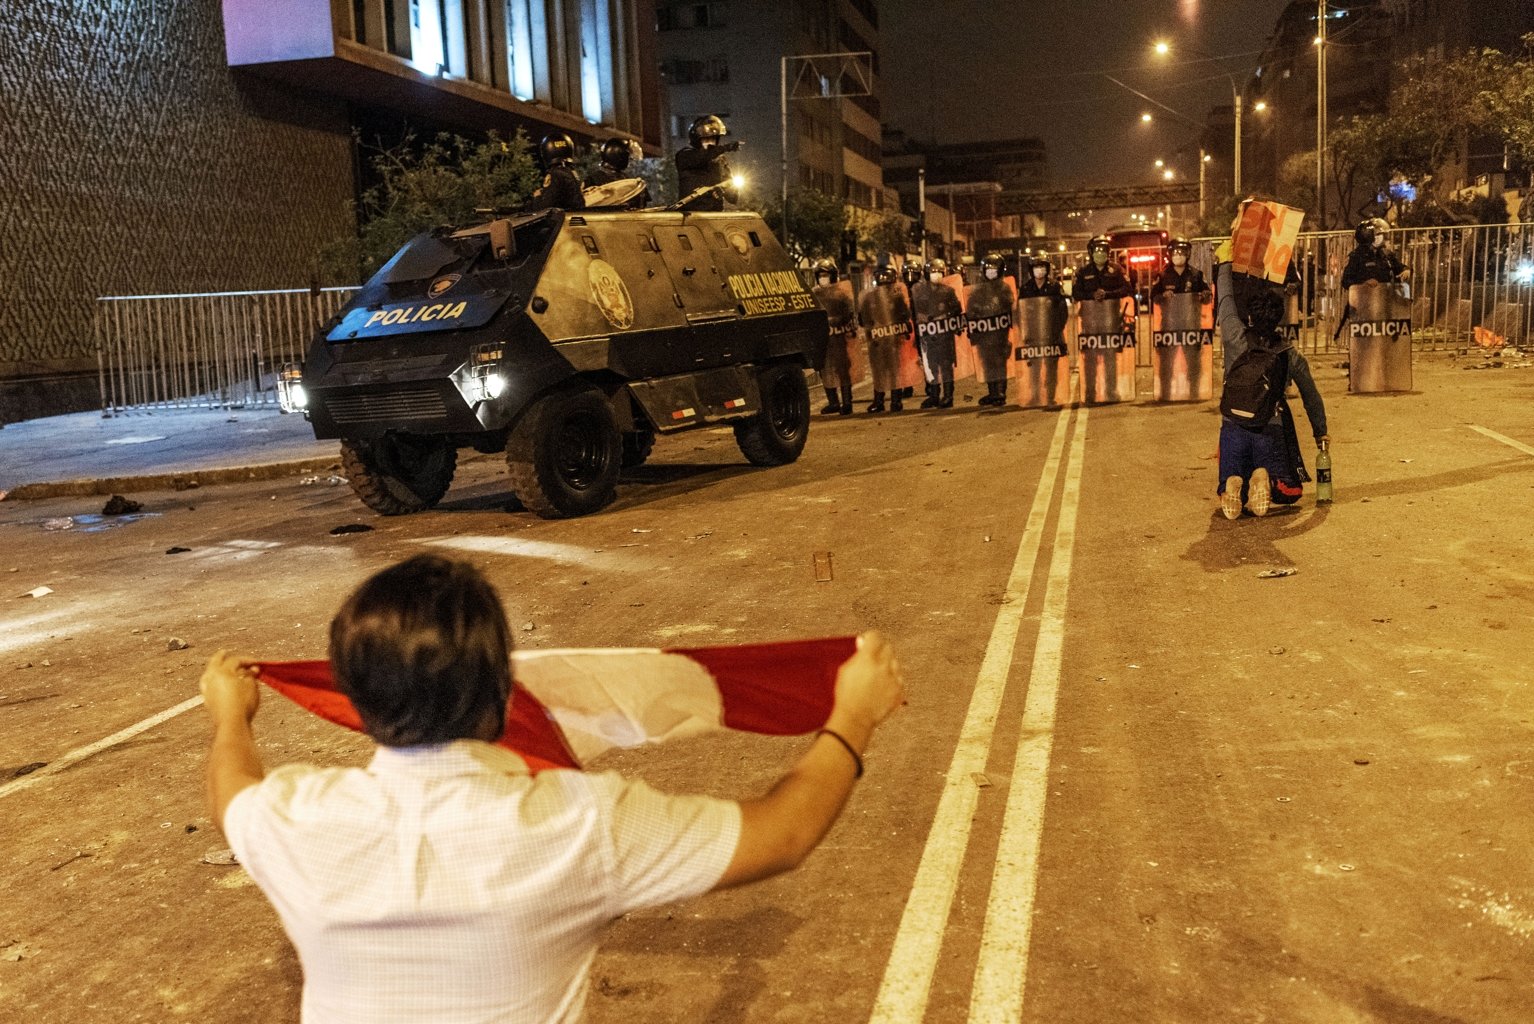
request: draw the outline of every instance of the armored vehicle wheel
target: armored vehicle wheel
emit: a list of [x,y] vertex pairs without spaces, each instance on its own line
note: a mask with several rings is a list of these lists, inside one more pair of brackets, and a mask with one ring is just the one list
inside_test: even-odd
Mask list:
[[526,412],[511,433],[506,450],[512,488],[524,505],[542,518],[577,517],[597,511],[612,499],[622,459],[622,442],[611,407],[598,391],[561,391],[545,396]]
[[762,409],[758,415],[734,426],[737,443],[749,462],[759,466],[785,465],[797,460],[807,440],[810,421],[810,401],[803,371],[795,364],[781,364],[768,367],[760,372],[758,380]]
[[345,440],[341,445],[342,464],[351,487],[364,505],[384,515],[398,515],[418,512],[436,505],[448,490],[456,468],[457,449],[443,439],[391,433],[376,441]]
[[631,432],[625,432],[622,436],[622,468],[634,468],[644,464],[653,450],[655,439],[655,433],[647,428]]

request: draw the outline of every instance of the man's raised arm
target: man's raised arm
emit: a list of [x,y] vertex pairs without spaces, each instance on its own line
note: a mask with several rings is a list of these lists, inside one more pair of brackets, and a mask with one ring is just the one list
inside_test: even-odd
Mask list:
[[200,689],[214,729],[209,751],[207,778],[209,804],[215,823],[222,829],[226,810],[233,797],[242,790],[261,781],[265,773],[254,742],[251,723],[259,705],[259,686],[249,662],[219,650],[210,660],[200,680]]

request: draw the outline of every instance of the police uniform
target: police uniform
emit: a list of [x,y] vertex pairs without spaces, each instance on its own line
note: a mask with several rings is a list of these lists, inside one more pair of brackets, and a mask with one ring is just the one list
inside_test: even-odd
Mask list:
[[[1061,356],[1066,353],[1063,330],[1063,325],[1067,319],[1066,302],[1062,287],[1057,281],[1047,280],[1042,284],[1036,281],[1031,274],[1019,287],[1019,301],[1034,298],[1052,298],[1059,308],[1056,313],[1062,328],[1057,344]],[[1042,360],[1042,374],[1038,373],[1039,367],[1033,361],[1029,361],[1030,384],[1035,389],[1035,393],[1047,396],[1048,405],[1055,405],[1055,393],[1058,387],[1060,363],[1058,358]]]
[[580,180],[568,165],[559,164],[551,168],[545,176],[541,187],[535,191],[527,209],[536,210],[555,208],[565,210],[584,210],[585,203]]
[[833,282],[814,287],[812,294],[827,315],[829,332],[824,365],[820,369],[823,384],[832,403],[827,405],[823,412],[836,411],[843,415],[852,413],[852,393],[851,366],[849,345],[857,330],[857,318],[851,295],[845,290]]
[[620,180],[629,176],[605,163],[602,163],[590,173],[588,186],[602,186]]
[[917,345],[923,359],[924,370],[937,389],[935,406],[944,408],[951,407],[954,393],[954,374],[957,358],[955,332],[961,322],[963,306],[953,288],[942,282],[920,281],[912,287],[912,303],[915,315]]
[[1072,295],[1077,302],[1094,299],[1098,290],[1105,291],[1104,299],[1119,299],[1132,295],[1134,291],[1133,285],[1120,266],[1110,258],[1101,270],[1090,260],[1077,269],[1074,280]]
[[1209,290],[1207,283],[1201,270],[1188,263],[1180,272],[1169,261],[1162,271],[1156,287],[1157,294],[1168,292],[1179,294],[1204,292]]
[[[678,176],[678,195],[684,198],[699,188],[727,183],[731,178],[731,170],[722,147],[717,145],[707,147],[690,145],[678,151],[675,156],[675,164]],[[705,211],[722,211],[725,207],[725,196],[719,193],[727,190],[719,190],[691,204],[690,209]]]
[[1373,281],[1390,283],[1398,279],[1405,270],[1405,265],[1393,251],[1371,245],[1358,245],[1351,253],[1341,279],[1341,286],[1345,290],[1352,285]]
[[1007,361],[1010,354],[1010,330],[1013,300],[1009,290],[999,275],[994,279],[981,278],[970,291],[965,310],[969,340],[977,350],[981,365],[981,381],[987,384],[988,394],[981,403],[999,405],[1005,402],[1007,378]]
[[899,347],[909,329],[911,310],[904,287],[896,281],[865,289],[858,302],[858,322],[867,335],[870,366],[873,378],[874,398],[867,411],[883,412],[886,393],[891,395],[891,411],[901,411],[903,403],[898,387]]

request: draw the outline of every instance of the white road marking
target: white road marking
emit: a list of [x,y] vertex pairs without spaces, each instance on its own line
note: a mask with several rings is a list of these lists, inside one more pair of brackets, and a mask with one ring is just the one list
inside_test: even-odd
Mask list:
[[1047,791],[1049,766],[1062,661],[1069,583],[1073,558],[1082,471],[1087,410],[1083,408],[1078,419],[1066,471],[1050,568],[1045,590],[1018,743],[992,881],[968,1018],[972,1024],[1010,1024],[1021,1020]]
[[1517,450],[1530,455],[1534,455],[1534,448],[1496,432],[1480,426],[1471,424],[1470,429]]
[[0,799],[27,788],[95,754],[126,741],[201,704],[203,700],[200,694],[181,703],[84,747],[77,748],[50,762],[43,768],[0,785]]
[[979,791],[971,774],[984,772],[1023,614],[1062,457],[1070,411],[1061,411],[1007,584],[1009,599],[998,612],[937,808],[871,1016],[871,1024],[913,1023],[923,1019],[974,816]]

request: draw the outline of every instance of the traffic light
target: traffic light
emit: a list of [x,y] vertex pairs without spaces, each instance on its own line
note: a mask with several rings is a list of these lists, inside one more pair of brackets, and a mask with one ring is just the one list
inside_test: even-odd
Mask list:
[[857,235],[855,231],[844,231],[841,238],[840,255],[840,262],[845,265],[856,260],[857,256]]
[[917,218],[912,221],[909,227],[909,240],[912,246],[919,248],[925,235],[924,225],[921,219]]

